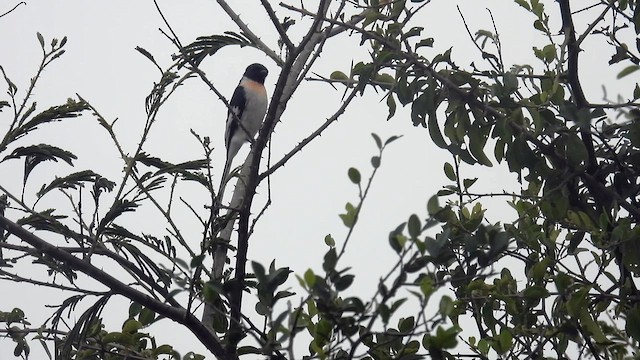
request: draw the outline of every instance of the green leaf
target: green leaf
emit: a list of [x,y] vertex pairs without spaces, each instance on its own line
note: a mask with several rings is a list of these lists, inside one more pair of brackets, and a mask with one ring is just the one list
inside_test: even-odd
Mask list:
[[545,298],[549,295],[549,291],[545,288],[543,286],[535,285],[525,289],[523,292],[523,296],[528,299],[534,300],[538,300],[544,298]]
[[484,153],[484,147],[487,141],[490,128],[488,127],[483,127],[477,122],[471,125],[468,131],[469,145],[469,149],[471,153],[478,162],[479,163],[486,166],[491,167],[492,163]]
[[439,204],[438,197],[437,195],[434,195],[428,200],[427,207],[428,214],[432,216],[437,213],[441,210],[441,208]]
[[132,318],[136,316],[141,312],[142,308],[142,306],[138,303],[133,301],[129,307],[129,317]]
[[335,248],[331,248],[329,251],[328,250],[324,256],[323,267],[325,271],[325,272],[330,273],[335,271],[335,267],[337,263],[337,254]]
[[51,161],[58,162],[58,160],[64,161],[73,167],[73,160],[77,160],[77,156],[68,151],[61,149],[57,147],[45,144],[40,144],[38,145],[33,145],[25,147],[18,147],[12,151],[12,153],[6,156],[2,161],[24,157],[24,174],[23,183],[26,184],[28,178],[33,169],[39,164],[46,161]]
[[456,175],[453,167],[449,162],[445,162],[444,166],[444,170],[445,174],[449,180],[454,181],[458,180]]
[[180,52],[181,54],[179,62],[180,67],[187,65],[197,66],[207,57],[215,54],[224,47],[232,45],[236,45],[241,47],[248,46],[254,47],[255,45],[252,41],[242,34],[238,34],[227,30],[223,35],[200,36],[194,42],[184,47]]
[[152,310],[148,308],[144,307],[141,311],[138,319],[143,326],[146,326],[154,322],[156,313]]
[[431,138],[435,145],[441,148],[445,149],[449,148],[439,128],[438,122],[435,113],[429,115],[428,120],[428,130]]
[[37,38],[42,48],[44,48],[44,39],[41,33],[37,32]]
[[433,280],[428,277],[424,277],[420,282],[420,289],[423,295],[427,298],[429,298],[436,290],[435,286],[434,288]]
[[415,48],[416,50],[421,47],[433,47],[434,42],[434,38],[427,38],[420,40],[415,46]]
[[380,138],[377,134],[373,133],[371,133],[371,135],[373,138],[378,148],[378,149],[382,149],[382,142]]
[[[47,123],[58,121],[68,118],[74,118],[79,116],[81,112],[90,109],[89,105],[83,101],[76,102],[76,101],[69,99],[66,104],[52,107],[34,116],[28,121],[21,126],[14,129],[5,135],[5,139],[0,144],[0,152],[3,152],[8,144],[34,130],[40,125]],[[35,103],[32,108],[35,110]]]
[[324,240],[325,244],[331,247],[334,247],[335,245],[335,241],[331,235],[329,234],[325,236]]
[[513,337],[513,336],[510,330],[503,326],[498,337],[498,341],[500,350],[499,353],[503,354],[510,350],[512,345]]
[[467,190],[478,180],[478,179],[479,178],[475,178],[471,179],[463,179],[463,185],[466,191]]
[[417,238],[421,233],[421,222],[417,215],[414,214],[410,216],[408,223],[408,229],[409,235],[413,238]]
[[348,176],[351,181],[355,184],[360,184],[361,180],[361,175],[359,171],[355,168],[352,167],[348,169]]
[[384,144],[385,146],[388,145],[393,142],[402,137],[403,136],[399,136],[395,135],[394,136],[390,136],[385,142]]
[[387,120],[389,120],[395,115],[397,106],[394,98],[392,94],[390,94],[392,93],[388,94],[386,102],[388,109],[388,113]]
[[195,268],[201,265],[202,265],[203,260],[204,260],[206,255],[204,254],[199,254],[201,255],[197,255],[192,258],[190,265],[191,268]]
[[407,318],[401,319],[398,323],[398,330],[403,333],[407,333],[411,332],[414,328],[415,324],[415,318],[412,316]]
[[316,281],[316,277],[312,269],[307,269],[304,274],[304,280],[309,287],[310,288],[312,288],[315,284]]
[[531,9],[529,6],[529,5],[526,0],[515,0],[516,3],[524,8],[528,10],[532,10]]
[[122,329],[123,333],[132,334],[136,332],[140,329],[142,328],[142,323],[136,320],[130,319],[123,324],[123,325]]
[[330,75],[329,79],[330,78],[332,80],[344,81],[348,81],[349,79],[349,77],[344,73],[340,71],[333,71]]
[[377,74],[375,78],[376,84],[387,90],[392,88],[394,86],[395,82],[395,81],[394,77],[388,74]]
[[374,156],[371,158],[371,162],[372,166],[374,169],[379,167],[381,162],[381,160],[379,156]]
[[239,355],[254,354],[259,355],[263,354],[263,350],[255,347],[253,346],[242,346],[237,348],[237,354]]
[[638,341],[640,340],[640,306],[636,306],[627,312],[627,317],[625,326],[625,330],[627,335]]
[[568,313],[571,317],[578,318],[583,308],[587,311],[589,302],[588,294],[592,287],[591,285],[587,286],[584,286],[579,290],[572,294],[566,304],[566,308]]
[[357,215],[356,208],[350,203],[345,204],[345,208],[347,212],[344,214],[340,214],[339,216],[342,220],[345,226],[349,228],[352,228],[355,224],[357,220]]
[[83,170],[85,171],[76,172],[68,175],[61,178],[57,177],[48,185],[44,185],[37,193],[38,197],[41,197],[53,189],[76,189],[84,183],[94,183],[92,191],[94,198],[104,190],[109,192],[113,190],[116,184],[113,182],[90,170]]
[[450,315],[453,312],[454,308],[454,303],[452,299],[448,296],[444,295],[441,299],[439,305],[439,312],[442,317],[446,317]]
[[96,231],[99,235],[103,232],[111,222],[121,215],[126,212],[130,212],[134,211],[138,207],[137,203],[127,200],[117,199],[108,211],[100,222]]
[[592,335],[595,341],[600,344],[607,344],[611,341],[607,338],[599,324],[595,321],[589,310],[587,306],[580,309],[580,322],[587,332]]
[[345,275],[343,276],[342,276],[336,281],[334,283],[336,290],[341,291],[345,290],[350,287],[354,280],[355,276],[353,275]]
[[636,65],[630,65],[618,73],[617,78],[618,79],[620,79],[632,73],[633,73],[639,69],[640,69],[640,66]]

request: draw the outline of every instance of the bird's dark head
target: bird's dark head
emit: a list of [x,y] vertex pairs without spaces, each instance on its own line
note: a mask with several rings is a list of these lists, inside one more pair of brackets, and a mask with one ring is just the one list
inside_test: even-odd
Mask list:
[[250,79],[259,83],[264,83],[266,77],[268,73],[267,68],[263,65],[259,63],[255,63],[248,66],[245,71],[244,76]]

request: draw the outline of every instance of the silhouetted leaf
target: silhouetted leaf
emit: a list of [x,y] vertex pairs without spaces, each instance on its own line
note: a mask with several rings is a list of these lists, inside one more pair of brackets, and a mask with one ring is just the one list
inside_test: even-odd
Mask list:
[[180,67],[189,64],[197,66],[203,61],[205,57],[213,55],[225,46],[236,45],[241,47],[254,45],[248,38],[243,35],[228,31],[221,35],[215,35],[198,37],[195,41],[181,49],[180,55],[174,55],[174,59],[179,59],[178,63]]
[[90,170],[86,170],[74,173],[73,173],[63,177],[57,177],[48,185],[44,185],[37,194],[39,198],[41,197],[50,191],[57,188],[60,189],[76,189],[83,183],[94,183],[93,191],[96,192],[104,190],[110,191],[115,187],[115,183]]
[[57,162],[59,159],[64,161],[73,166],[73,160],[78,158],[70,152],[51,145],[43,144],[33,145],[25,147],[19,147],[13,150],[11,154],[7,155],[2,161],[24,157],[25,159],[23,184],[25,184],[29,175],[37,165],[45,161],[52,161]]
[[112,206],[100,222],[96,231],[99,234],[101,234],[111,222],[124,213],[127,212],[135,211],[135,208],[137,208],[138,204],[129,200],[125,200],[117,199]]
[[0,152],[4,151],[7,145],[34,130],[40,125],[46,123],[57,121],[67,118],[73,118],[79,116],[82,111],[90,109],[89,108],[88,104],[83,101],[76,102],[75,100],[69,99],[66,104],[52,107],[36,115],[28,121],[20,126],[8,132],[3,140],[0,144]]

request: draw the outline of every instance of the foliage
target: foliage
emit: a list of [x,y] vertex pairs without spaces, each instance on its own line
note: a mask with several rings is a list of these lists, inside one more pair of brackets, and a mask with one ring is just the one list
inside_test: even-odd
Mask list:
[[[635,1],[601,1],[576,13],[567,1],[514,0],[513,8],[530,14],[532,30],[544,36],[545,44],[532,46],[533,64],[505,64],[498,28],[473,31],[464,24],[480,59],[462,67],[453,48],[434,55],[434,47],[440,40],[429,35],[418,19],[431,1],[371,1],[321,1],[314,11],[281,3],[282,9],[302,19],[298,25],[290,17],[278,18],[268,1],[261,2],[279,36],[279,53],[265,44],[223,0],[218,3],[242,31],[202,37],[185,47],[167,23],[178,52],[165,70],[145,48],[136,49],[158,68],[161,76],[146,100],[147,115],[141,141],[131,155],[122,148],[114,125],[81,96],[40,112],[32,93],[45,68],[64,53],[65,39],[48,44],[38,35],[43,54],[41,65],[22,99],[14,82],[1,67],[9,100],[0,100],[0,111],[9,124],[0,145],[0,166],[19,160],[24,162],[20,196],[0,185],[0,260],[2,279],[55,288],[70,294],[43,326],[33,329],[20,308],[0,312],[18,356],[28,357],[31,339],[58,344],[50,357],[80,359],[153,358],[182,358],[170,344],[156,344],[152,324],[168,318],[188,330],[217,358],[232,359],[251,354],[291,360],[303,351],[305,358],[333,359],[502,358],[624,358],[637,355],[640,338],[640,296],[636,281],[640,273],[639,220],[640,115],[638,86],[620,102],[593,103],[583,89],[578,64],[586,39],[602,41],[611,53],[610,64],[624,80],[640,68],[640,47],[627,44],[640,33],[640,12]],[[350,291],[359,278],[343,260],[387,148],[400,136],[384,139],[372,134],[378,152],[372,156],[370,170],[348,169],[346,178],[356,187],[357,201],[347,203],[340,217],[348,232],[342,242],[327,234],[321,272],[311,269],[295,276],[301,288],[297,294],[285,288],[291,269],[251,262],[248,272],[246,254],[253,228],[270,203],[253,215],[255,191],[265,180],[338,119],[356,96],[367,96],[374,90],[383,94],[392,120],[401,106],[408,107],[416,131],[426,127],[432,142],[452,156],[442,170],[450,182],[427,201],[425,213],[408,215],[406,221],[389,230],[388,241],[395,264],[381,278],[371,297],[365,298]],[[228,207],[217,202],[211,139],[192,133],[204,156],[174,164],[144,150],[150,132],[165,102],[189,80],[199,78],[228,106],[227,102],[198,66],[225,46],[255,46],[281,68],[266,119],[238,176],[238,184]],[[369,57],[315,79],[345,88],[342,104],[325,123],[264,172],[259,172],[262,151],[292,96],[307,76],[327,41],[351,34],[369,49]],[[80,115],[96,119],[124,160],[124,174],[117,183],[92,168],[49,179],[35,194],[25,194],[31,173],[45,162],[73,165],[78,156],[54,144],[23,144],[31,133],[56,121],[69,122]],[[504,166],[517,175],[522,190],[516,193],[475,193],[477,178],[466,175],[472,166]],[[125,297],[131,304],[120,329],[107,330],[102,320],[102,310],[114,297]],[[190,246],[174,213],[185,210],[197,219],[201,236],[199,247]],[[485,216],[492,198],[505,199],[518,217],[491,222]],[[142,218],[141,209],[155,209],[155,220],[167,229],[146,235],[127,220]],[[26,259],[47,269],[50,277],[42,282],[11,270]],[[180,203],[185,207],[176,211],[176,190],[194,182],[204,203]],[[69,202],[50,209],[39,204],[60,195]],[[109,289],[100,291],[84,282],[88,277]],[[117,266],[121,275],[101,270],[104,263]],[[252,296],[255,311],[247,312],[247,296]],[[561,37],[553,31],[553,22],[562,24]],[[197,359],[205,356],[188,352],[182,359]],[[302,28],[303,35],[296,40],[290,30]],[[86,187],[92,196],[81,198]],[[263,329],[253,324],[261,317]]]

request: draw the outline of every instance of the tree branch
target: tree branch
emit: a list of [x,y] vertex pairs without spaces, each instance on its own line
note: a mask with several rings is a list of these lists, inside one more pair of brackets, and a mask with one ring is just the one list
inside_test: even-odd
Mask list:
[[63,250],[49,243],[3,216],[0,216],[0,227],[47,255],[59,261],[63,262],[72,269],[79,271],[109,288],[115,294],[119,294],[187,327],[218,359],[228,359],[221,345],[213,333],[208,330],[194,315],[187,312],[184,308],[177,306],[171,306],[157,300],[123,283],[111,275],[88,262],[78,258]]
[[216,0],[219,5],[225,12],[229,17],[240,29],[244,35],[256,44],[257,48],[264,52],[267,56],[271,58],[278,66],[283,67],[284,61],[268,46],[243,22],[238,14],[228,5],[227,1],[223,0]]

